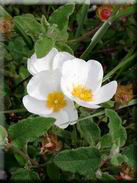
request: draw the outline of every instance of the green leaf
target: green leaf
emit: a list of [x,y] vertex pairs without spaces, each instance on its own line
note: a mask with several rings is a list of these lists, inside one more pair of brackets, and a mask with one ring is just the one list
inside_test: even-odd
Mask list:
[[100,179],[103,180],[116,180],[114,177],[106,172],[102,173],[102,175]]
[[87,15],[89,7],[89,4],[84,3],[84,5],[83,3],[76,17],[78,23],[78,27],[76,32],[76,36],[77,38],[80,34],[83,27],[83,25]]
[[78,125],[78,129],[81,135],[89,144],[94,145],[99,141],[101,132],[99,128],[96,123],[94,123],[93,119],[86,119],[88,120],[80,121],[79,121]]
[[47,173],[51,180],[59,180],[60,176],[60,169],[53,163],[51,163],[47,165]]
[[36,172],[22,168],[20,168],[16,170],[16,173],[15,171],[11,178],[11,180],[19,180],[17,181],[26,180],[26,181],[33,180],[40,180],[39,176]]
[[85,176],[87,178],[85,179],[91,180],[95,180],[96,178],[96,172],[91,169],[87,170],[85,170],[84,172],[84,169],[82,173],[81,171],[81,175]]
[[45,36],[45,37],[42,38],[42,36],[35,44],[35,51],[38,58],[40,58],[46,56],[51,49],[52,49],[54,45],[54,41],[52,39]]
[[23,167],[25,166],[26,162],[25,160],[20,154],[14,153],[14,155],[18,163]]
[[25,14],[23,15],[14,17],[15,25],[19,26],[25,33],[32,36],[32,39],[33,37],[37,39],[37,38],[42,31],[42,27],[41,25],[35,18],[32,14]]
[[7,47],[9,51],[10,51],[12,56],[14,57],[12,58],[18,59],[22,59],[23,55],[24,56],[28,57],[29,53],[29,51],[26,44],[21,36],[19,36],[10,41]]
[[47,36],[57,41],[67,42],[65,41],[67,41],[69,36],[66,30],[65,29],[61,30],[60,31],[57,25],[57,24],[55,24],[48,26],[47,35]]
[[115,143],[120,146],[122,146],[126,143],[127,137],[126,129],[122,126],[122,122],[121,119],[115,111],[110,109],[106,109],[105,112],[106,116],[109,117],[109,125],[108,123],[109,130],[109,134],[111,135],[113,143]]
[[[67,4],[63,6],[62,6],[55,10],[51,16],[50,16],[49,20],[50,26],[49,24],[47,33],[48,37],[50,37],[57,41],[63,41],[63,43],[67,41],[68,37],[69,36],[67,32],[68,26],[69,16],[73,13],[74,9],[74,4]],[[63,51],[67,51],[72,53],[71,47],[69,50],[69,47],[66,45],[63,46],[63,47],[68,50],[61,50]]]
[[42,14],[41,23],[42,29],[44,33],[47,32],[49,27],[50,27],[50,25],[47,20],[45,16],[43,15]]
[[83,175],[84,172],[85,176],[89,171],[94,172],[97,170],[101,162],[101,159],[99,151],[95,148],[89,147],[81,147],[83,148],[79,148],[72,150],[67,150],[63,151],[56,155],[54,159],[54,163],[60,168],[65,171],[70,171],[68,172],[76,173],[76,172]]
[[72,49],[70,48],[71,47],[66,44],[67,43],[60,42],[56,42],[56,46],[59,51],[64,51],[68,52],[73,55],[74,55],[74,53]]
[[136,162],[137,164],[136,159],[136,153],[137,145],[132,144],[130,145],[124,149],[125,150],[121,153],[127,156],[125,157],[129,158],[127,159],[127,163],[134,169],[136,168]]
[[118,166],[122,164],[122,163],[127,161],[127,157],[126,156],[119,153],[115,155],[114,155],[111,160],[111,162],[114,166]]
[[[12,169],[19,168],[20,166],[17,161],[13,153],[13,151],[8,151],[6,152],[5,150],[4,154],[4,164],[3,164],[6,168],[7,166],[7,171],[10,171]],[[1,156],[1,150],[0,152],[0,160],[1,164],[0,162],[0,168],[3,160],[1,160],[2,157],[3,159],[3,156]]]
[[[80,8],[79,6],[79,9],[76,15],[76,19],[78,24],[79,25],[83,24],[83,21],[86,17],[87,12],[89,5],[87,4],[82,4]],[[82,16],[83,19],[81,19]]]
[[9,13],[0,5],[0,17],[6,17],[4,16],[8,17],[11,17]]
[[71,132],[66,130],[67,129],[62,129],[55,126],[53,126],[53,128],[51,130],[52,133],[58,136],[64,140],[65,139],[70,140],[71,138]]
[[6,142],[7,144],[8,139],[6,138],[8,138],[8,134],[6,130],[3,126],[0,125],[0,146],[3,146]]
[[53,24],[57,24],[59,29],[60,30],[64,30],[65,28],[66,32],[68,27],[69,16],[73,13],[75,6],[74,4],[65,4],[65,5],[60,7],[54,11],[52,15],[51,15],[49,19],[49,23]]
[[103,136],[102,136],[100,140],[101,148],[108,148],[112,146],[112,139],[110,135],[111,134],[107,134]]
[[114,106],[114,104],[115,102],[111,100],[107,102],[106,102],[103,104],[101,105],[105,108],[113,108]]
[[50,118],[37,117],[33,118],[30,118],[22,120],[15,124],[10,126],[8,130],[10,136],[12,140],[16,145],[21,146],[22,146],[29,141],[33,141],[40,136],[47,132],[48,130],[53,124],[55,120],[56,119]]

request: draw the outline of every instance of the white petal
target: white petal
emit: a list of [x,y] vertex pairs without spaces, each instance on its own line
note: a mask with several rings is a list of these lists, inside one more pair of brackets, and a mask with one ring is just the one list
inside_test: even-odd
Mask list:
[[89,60],[87,63],[87,70],[88,74],[86,84],[87,88],[93,89],[91,90],[94,91],[95,91],[101,87],[103,76],[103,70],[102,66],[98,61],[94,60]]
[[60,91],[60,82],[61,74],[58,69],[53,71],[51,70],[46,70],[48,71],[43,71],[39,73],[38,73],[32,77],[32,78],[29,82],[27,86],[27,91],[29,95],[37,99],[42,100],[46,100],[49,93],[49,92]]
[[35,53],[29,60],[28,58],[28,69],[31,74],[34,75],[42,71],[52,69],[53,62],[54,58],[58,52],[59,51],[55,48],[52,48],[51,50],[45,57],[41,58],[37,58]]
[[54,58],[53,65],[53,69],[57,69],[57,68],[61,69],[63,64],[65,64],[63,63],[69,60],[71,60],[75,58],[74,56],[66,52],[58,52]]
[[35,62],[37,62],[37,58],[36,54],[34,54],[31,56],[32,57],[27,60],[27,68],[29,72],[33,75],[37,73],[37,71],[34,66]]
[[85,70],[86,64],[85,66],[86,62],[85,61],[81,59],[76,58],[72,60],[70,60],[64,63],[62,69],[62,73],[63,77],[67,77],[71,78],[73,77],[72,81],[73,80],[76,82],[80,81],[83,75],[84,78],[85,74],[86,74],[84,68]]
[[83,102],[77,99],[75,99],[75,102],[79,105],[87,108],[96,109],[100,108],[101,106],[94,104],[91,102]]
[[70,91],[73,87],[73,86],[80,85],[82,85],[89,89],[92,89],[92,91],[96,91],[101,86],[103,75],[103,70],[102,66],[99,62],[94,60],[90,60],[87,62],[83,61],[85,60],[77,59],[73,59],[75,60],[68,61],[63,64],[62,73],[63,76],[63,80],[66,80],[67,89],[69,84]]
[[67,127],[69,124],[69,118],[67,112],[66,112],[62,110],[61,111],[52,113],[49,115],[45,115],[45,117],[52,117],[56,119],[55,124],[57,126],[60,128],[64,128],[63,129]]
[[27,95],[23,97],[23,103],[25,107],[29,112],[39,115],[43,115],[52,113],[52,110],[49,110],[46,106],[46,105],[45,101],[41,101],[29,96],[30,95]]
[[72,92],[73,86],[71,78],[70,79],[68,78],[62,77],[61,80],[61,88],[65,95],[72,100],[73,100]]
[[95,102],[93,103],[98,104],[106,102],[112,98],[116,92],[117,88],[117,82],[115,81],[113,81],[109,83],[100,88],[97,92],[96,94],[95,92],[95,96],[94,99],[95,97]]
[[69,117],[69,121],[70,123],[68,124],[72,125],[76,123],[77,121],[75,120],[78,120],[78,113],[76,109],[75,108],[74,103],[70,100],[69,99],[67,105],[64,109],[67,113]]
[[[72,91],[74,86],[79,85],[85,85],[87,77],[86,62],[84,60],[78,59],[73,59],[75,60],[68,61],[64,63],[62,69],[62,73],[61,86],[63,90],[65,93],[66,94],[68,93],[70,95]],[[69,98],[70,96],[67,95]]]

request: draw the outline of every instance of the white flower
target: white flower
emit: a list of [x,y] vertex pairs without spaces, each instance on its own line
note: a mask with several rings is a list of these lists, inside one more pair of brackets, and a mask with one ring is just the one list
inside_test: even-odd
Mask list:
[[103,70],[102,66],[99,62],[94,60],[88,60],[90,61],[86,62],[83,60],[79,59],[75,59],[73,60],[67,61],[67,62],[63,64],[62,71],[61,87],[65,95],[75,102],[81,106],[82,106],[95,109],[101,107],[97,104],[103,103],[109,100],[113,97],[116,92],[117,86],[117,82],[115,81],[110,82],[107,84],[101,87],[102,83],[103,75]]
[[40,58],[37,58],[36,54],[34,53],[31,58],[28,59],[27,64],[28,71],[33,75],[34,75],[42,71],[47,70],[53,70],[59,68],[60,70],[62,66],[65,61],[70,60],[76,58],[70,54],[66,52],[59,52],[56,48],[52,48],[50,52],[44,57]]
[[28,95],[23,98],[23,103],[27,110],[32,113],[45,117],[52,117],[56,119],[55,124],[57,126],[61,128],[66,128],[69,124],[72,125],[76,122],[73,122],[78,119],[78,115],[76,110],[73,105],[73,102],[65,96],[64,95],[61,89],[60,85],[61,73],[59,69],[53,70],[55,71],[50,70],[42,71],[33,76],[31,80],[29,82],[27,86],[27,89]]

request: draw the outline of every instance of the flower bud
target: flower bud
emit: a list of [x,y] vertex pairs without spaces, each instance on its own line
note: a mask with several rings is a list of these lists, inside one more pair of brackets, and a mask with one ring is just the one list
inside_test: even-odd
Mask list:
[[12,24],[13,26],[11,18],[7,17],[4,17],[0,19],[0,33],[10,33],[12,29]]
[[127,105],[129,101],[133,99],[134,96],[133,91],[133,85],[131,84],[127,84],[129,85],[118,85],[117,91],[115,95],[115,99],[116,103],[120,104]]
[[61,141],[59,141],[57,136],[52,134],[48,135],[50,134],[46,135],[45,135],[42,140],[42,145],[40,153],[42,154],[49,153],[54,153],[60,151],[62,147],[62,145]]
[[103,20],[103,22],[107,20],[112,14],[112,12],[113,10],[111,5],[103,5],[97,8],[97,15],[102,22]]

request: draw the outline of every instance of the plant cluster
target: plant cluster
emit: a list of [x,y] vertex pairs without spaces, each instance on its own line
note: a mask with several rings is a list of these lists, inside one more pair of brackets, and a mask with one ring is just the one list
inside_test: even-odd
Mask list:
[[[135,47],[136,42],[135,37],[136,27],[135,16],[135,5],[109,5],[75,4],[64,4],[62,5],[46,5],[30,6],[8,5],[4,7],[0,6],[0,96],[1,100],[0,123],[0,148],[1,157],[4,152],[4,170],[7,174],[10,180],[36,180],[40,181],[47,180],[100,180],[134,179],[136,172],[136,160],[135,156],[136,140],[136,134],[135,127],[137,107],[135,74],[137,70]],[[3,168],[1,163],[0,172]]]

